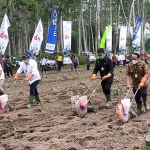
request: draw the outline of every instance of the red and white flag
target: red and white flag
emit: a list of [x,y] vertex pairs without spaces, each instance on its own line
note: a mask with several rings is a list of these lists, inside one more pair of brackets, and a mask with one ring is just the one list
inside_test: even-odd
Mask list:
[[37,55],[38,55],[41,45],[41,44],[43,40],[43,26],[41,20],[42,19],[40,19],[37,26],[34,34],[30,45],[30,50],[33,50],[33,53]]
[[8,18],[6,14],[5,14],[1,25],[0,32],[0,53],[3,54],[5,53],[9,40],[8,33],[8,28],[10,25],[9,19]]

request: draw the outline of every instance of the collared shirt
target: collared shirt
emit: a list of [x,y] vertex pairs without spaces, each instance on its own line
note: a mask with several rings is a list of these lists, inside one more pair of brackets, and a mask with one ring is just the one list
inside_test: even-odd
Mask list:
[[0,71],[2,71],[2,73],[0,75],[0,79],[4,80],[4,72],[2,67],[0,63]]
[[[137,64],[134,65],[131,61],[127,66],[126,71],[126,75],[127,75],[131,76],[133,86],[138,86],[140,83],[142,79],[142,76],[143,78],[145,74],[148,74],[148,67],[145,62],[139,60]],[[148,81],[149,82],[147,79],[146,85],[148,85]]]
[[47,60],[44,58],[42,58],[40,62],[42,66],[43,65],[46,65]]
[[28,82],[30,84],[31,84],[36,81],[41,79],[40,75],[38,70],[36,61],[35,61],[32,59],[31,58],[27,64],[26,64],[23,62],[17,71],[18,74],[19,72],[19,74],[23,72],[23,70],[26,74],[26,78],[27,77],[31,74],[35,74],[34,75]]

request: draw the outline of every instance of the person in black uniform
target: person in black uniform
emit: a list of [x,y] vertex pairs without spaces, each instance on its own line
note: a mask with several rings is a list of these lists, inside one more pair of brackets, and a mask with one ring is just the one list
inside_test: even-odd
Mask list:
[[112,106],[112,103],[110,97],[110,93],[111,85],[113,82],[113,75],[114,77],[113,72],[114,68],[112,60],[106,56],[105,55],[104,49],[103,48],[99,48],[97,51],[99,58],[98,60],[97,58],[95,65],[92,76],[92,80],[95,80],[98,72],[99,70],[102,81],[101,84],[103,92],[104,93],[106,97],[106,101],[105,106],[108,107]]

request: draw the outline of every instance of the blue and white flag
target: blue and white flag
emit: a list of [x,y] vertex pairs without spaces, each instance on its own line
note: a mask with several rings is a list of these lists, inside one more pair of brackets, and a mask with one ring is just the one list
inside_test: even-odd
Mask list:
[[140,40],[139,40],[141,35],[140,34],[141,32],[140,31],[141,27],[140,29],[142,23],[142,19],[140,18],[139,14],[136,14],[137,21],[136,26],[134,29],[132,41],[132,46],[137,49],[140,47]]
[[54,53],[56,42],[57,44],[57,14],[55,6],[53,6],[52,9],[52,14],[50,22],[49,30],[46,44],[46,48],[45,52],[50,53]]

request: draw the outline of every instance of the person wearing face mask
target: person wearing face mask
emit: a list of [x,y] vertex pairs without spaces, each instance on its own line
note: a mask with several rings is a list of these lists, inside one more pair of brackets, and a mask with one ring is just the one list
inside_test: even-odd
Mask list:
[[140,60],[140,55],[138,53],[134,53],[131,55],[132,61],[133,62],[131,62],[127,65],[126,72],[126,80],[127,88],[130,89],[130,77],[131,77],[133,89],[133,91],[134,95],[136,91],[138,88],[138,91],[136,95],[135,94],[135,99],[137,107],[137,112],[138,114],[142,113],[142,102],[143,102],[145,109],[145,111],[149,110],[149,106],[147,100],[147,96],[148,80],[148,68],[147,64],[143,61]]
[[37,86],[39,83],[41,78],[38,70],[36,60],[35,62],[32,58],[31,60],[29,54],[25,53],[24,53],[22,57],[23,61],[23,63],[21,64],[14,77],[14,80],[17,80],[19,75],[20,74],[24,71],[26,73],[26,77],[24,78],[24,82],[28,82],[30,87],[30,94],[27,107],[30,108],[32,105],[34,99],[36,99],[37,106],[38,105],[42,104],[41,103],[41,102],[37,88]]
[[92,80],[95,80],[98,72],[99,70],[101,78],[102,79],[101,84],[104,95],[105,93],[106,101],[105,106],[108,107],[112,106],[112,103],[110,97],[110,93],[111,85],[113,82],[113,75],[114,77],[113,73],[114,69],[113,63],[111,59],[105,56],[105,53],[103,48],[99,48],[97,51],[99,58],[98,60],[97,58],[95,65],[92,76]]

